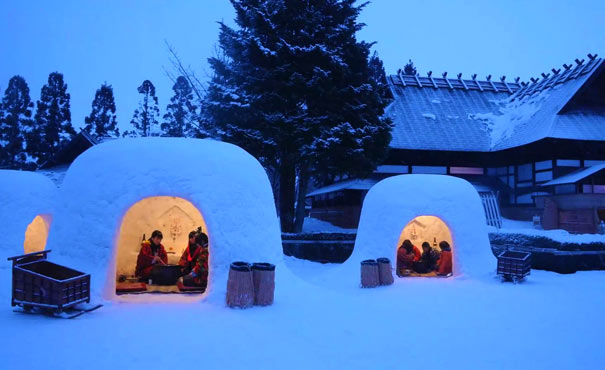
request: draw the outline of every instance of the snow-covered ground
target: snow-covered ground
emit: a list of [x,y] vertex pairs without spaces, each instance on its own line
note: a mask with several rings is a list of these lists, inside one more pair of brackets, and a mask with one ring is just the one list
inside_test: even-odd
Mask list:
[[503,225],[501,229],[497,229],[494,227],[490,227],[490,232],[507,233],[515,233],[536,236],[543,236],[559,242],[580,243],[585,243],[600,242],[605,243],[605,235],[597,234],[572,234],[564,230],[543,230],[534,228],[532,222],[528,221],[520,221],[507,219],[503,219]]
[[0,309],[0,356],[3,370],[31,368],[58,369],[162,369],[179,367],[213,369],[263,368],[268,369],[395,369],[599,369],[603,369],[602,340],[604,331],[605,295],[601,294],[605,276],[605,272],[579,272],[570,276],[535,270],[524,284],[502,283],[490,275],[482,279],[397,279],[393,286],[366,290],[358,288],[357,283],[339,280],[339,266],[318,264],[289,257],[285,260],[288,268],[306,281],[293,280],[289,286],[281,285],[278,272],[275,304],[271,307],[234,310],[207,303],[157,304],[108,303],[101,309],[73,320],[65,320],[13,313],[8,304],[10,297],[10,270],[5,262],[0,269],[0,300],[6,303]]
[[303,224],[303,233],[316,233],[320,232],[333,233],[353,233],[357,232],[357,229],[348,229],[339,227],[332,224],[328,222],[317,219],[316,218],[306,217]]

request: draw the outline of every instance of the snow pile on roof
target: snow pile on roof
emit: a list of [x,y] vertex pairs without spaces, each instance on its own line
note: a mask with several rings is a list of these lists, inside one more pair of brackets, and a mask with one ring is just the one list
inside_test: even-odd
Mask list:
[[504,139],[511,137],[514,133],[517,127],[528,122],[540,109],[544,101],[549,98],[549,90],[544,90],[529,99],[510,101],[510,97],[499,102],[500,107],[499,110],[500,114],[488,113],[479,113],[469,114],[468,118],[472,120],[478,120],[487,123],[490,137],[490,145],[492,148],[499,142]]
[[[165,138],[140,138],[109,141],[90,148],[76,159],[69,169],[61,188],[61,206],[56,215],[54,229],[50,236],[49,247],[57,251],[54,257],[58,263],[64,262],[76,269],[91,273],[93,281],[92,294],[103,293],[104,298],[114,298],[116,271],[116,248],[123,216],[134,204],[147,197],[162,196],[173,196],[185,199],[199,210],[207,227],[210,257],[209,297],[223,303],[229,264],[234,261],[269,262],[277,265],[278,275],[283,261],[280,233],[271,186],[264,170],[257,160],[240,148],[230,144],[208,140]],[[163,230],[166,239],[169,230]]]
[[5,257],[24,254],[24,245],[25,232],[29,224],[39,215],[52,215],[55,210],[55,204],[58,194],[58,190],[51,180],[40,174],[24,171],[2,170],[0,174],[0,216],[0,253]]
[[400,235],[407,224],[418,216],[436,216],[448,226],[453,241],[454,275],[484,275],[494,270],[495,259],[491,251],[483,207],[479,195],[470,183],[460,178],[440,175],[400,175],[383,180],[370,189],[364,201],[353,255],[345,262],[358,272],[360,260],[388,257],[394,263]]

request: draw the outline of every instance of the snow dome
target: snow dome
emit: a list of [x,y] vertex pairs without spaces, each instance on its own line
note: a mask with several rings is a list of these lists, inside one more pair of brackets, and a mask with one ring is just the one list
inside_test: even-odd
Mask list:
[[[142,239],[148,238],[155,228],[163,232],[162,242],[168,254],[168,264],[176,264],[187,244],[189,232],[200,226],[209,238],[209,273],[207,295],[223,302],[229,265],[234,261],[282,263],[282,251],[279,227],[270,184],[265,171],[258,161],[242,149],[230,144],[209,140],[170,138],[137,138],[111,141],[92,147],[77,158],[68,170],[61,188],[61,206],[56,215],[56,229],[51,236],[49,243],[62,261],[72,267],[92,274],[92,294],[102,294],[105,299],[117,299],[115,291],[117,281],[120,277],[133,275]],[[154,295],[171,299],[177,295]]]
[[41,174],[25,171],[1,170],[0,175],[0,224],[0,250],[4,257],[19,255],[40,251],[45,249],[48,236],[58,194],[58,190],[51,180]]
[[490,247],[484,211],[479,195],[472,185],[463,179],[440,175],[401,175],[382,180],[370,189],[364,201],[354,251],[346,263],[358,266],[361,260],[388,257],[394,264],[397,259],[397,249],[405,239],[409,239],[412,243],[420,248],[421,244],[426,241],[434,248],[439,250],[438,244],[442,241],[447,241],[451,248],[453,260],[453,275],[485,274],[493,270],[495,261]]

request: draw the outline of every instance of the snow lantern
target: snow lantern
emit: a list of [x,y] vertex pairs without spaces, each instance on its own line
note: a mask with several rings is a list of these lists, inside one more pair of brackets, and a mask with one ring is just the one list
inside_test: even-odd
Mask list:
[[11,256],[40,251],[45,249],[46,244],[58,195],[58,189],[50,179],[38,173],[26,171],[0,170],[0,177],[0,226],[0,251],[7,256]]
[[[153,230],[158,229],[164,234],[162,242],[168,253],[168,264],[176,264],[187,244],[189,232],[200,226],[209,238],[209,273],[208,286],[204,298],[224,302],[229,265],[234,261],[267,262],[281,266],[283,262],[280,232],[270,182],[261,164],[241,148],[227,143],[210,140],[155,137],[113,140],[92,147],[79,156],[69,168],[61,188],[62,207],[57,211],[49,243],[64,263],[91,274],[93,295],[100,294],[107,299],[144,301],[152,295],[120,296],[115,295],[116,284],[122,275],[128,277],[133,275],[143,236],[148,239]],[[180,295],[155,295],[154,300],[187,299]]]
[[439,175],[402,175],[388,178],[381,181],[371,188],[364,200],[354,251],[346,263],[357,266],[362,260],[389,257],[394,263],[397,259],[397,249],[406,238],[420,249],[423,242],[427,242],[438,251],[440,241],[446,241],[451,246],[453,261],[453,275],[468,275],[483,274],[493,270],[494,258],[490,246],[484,212],[480,197],[472,185],[465,180],[455,177]]

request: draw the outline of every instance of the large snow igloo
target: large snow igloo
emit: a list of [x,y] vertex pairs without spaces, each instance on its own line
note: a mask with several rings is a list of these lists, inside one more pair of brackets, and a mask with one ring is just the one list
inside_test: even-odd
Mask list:
[[453,276],[486,274],[494,269],[495,260],[490,247],[484,211],[479,195],[472,185],[465,180],[455,177],[440,175],[399,175],[382,180],[370,189],[364,200],[354,251],[346,263],[358,267],[361,260],[388,257],[395,266],[397,258],[397,249],[406,238],[419,247],[425,241],[437,249],[440,241],[447,241],[451,246],[453,261]]
[[1,170],[0,175],[0,236],[0,251],[7,256],[12,256],[41,251],[45,249],[55,208],[58,195],[58,189],[50,179],[41,174],[27,171]]
[[[209,268],[208,287],[204,296],[211,300],[224,300],[229,266],[232,261],[269,262],[279,266],[283,263],[280,233],[271,187],[265,171],[258,161],[242,149],[230,144],[209,140],[174,138],[139,138],[114,140],[92,147],[77,158],[68,170],[61,188],[62,207],[56,212],[54,229],[48,244],[58,251],[63,263],[79,270],[92,273],[92,295],[102,294],[104,299],[143,300],[152,295],[117,296],[115,292],[117,276],[133,273],[144,233],[147,239],[155,228],[164,234],[162,242],[169,254],[169,263],[175,263],[186,246],[189,232],[200,225],[209,238]],[[154,300],[171,300],[185,298],[179,295],[154,295]]]

